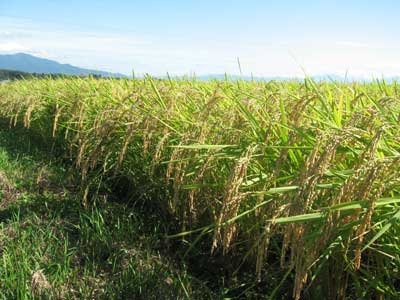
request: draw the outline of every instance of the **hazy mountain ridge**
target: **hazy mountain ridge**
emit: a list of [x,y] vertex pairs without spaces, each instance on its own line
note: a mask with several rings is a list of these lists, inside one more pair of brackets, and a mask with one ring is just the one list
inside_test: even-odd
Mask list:
[[51,60],[38,57],[29,54],[21,53],[15,54],[6,54],[0,55],[0,69],[9,70],[13,70],[25,72],[29,73],[50,74],[62,74],[69,75],[82,76],[91,74],[106,77],[126,77],[126,75],[114,73],[91,69],[87,69],[74,66],[67,64],[62,64],[58,62]]
[[[260,81],[290,81],[292,80],[303,81],[305,77],[273,76],[253,76],[243,75],[221,74],[210,74],[206,75],[201,75],[188,78],[194,78],[205,81],[212,80],[225,80],[226,78],[230,80]],[[345,82],[370,82],[376,79],[380,80],[384,79],[388,83],[396,81],[400,82],[400,76],[386,77],[373,77],[369,78],[352,76],[347,77],[334,74],[323,74],[321,75],[316,75],[310,76],[313,80],[317,82],[325,81],[332,82],[330,81]],[[175,77],[178,78],[183,78],[181,77]]]
[[[0,69],[7,70],[11,70],[29,73],[44,74],[61,74],[77,76],[83,76],[91,74],[106,77],[124,78],[129,77],[123,74],[107,72],[103,71],[78,67],[68,64],[62,64],[56,61],[46,59],[23,53],[18,53],[16,54],[0,54]],[[269,76],[253,76],[233,74],[203,74],[205,75],[181,76],[171,76],[175,79],[192,78],[203,81],[216,80],[225,80],[226,78],[230,80],[263,81],[272,81],[305,80],[301,77]],[[316,81],[328,81],[351,82],[357,81],[362,82],[369,82],[373,80],[373,77],[369,78],[364,78],[351,76],[347,77],[334,74],[323,74],[310,76]],[[396,81],[400,81],[400,76],[396,76],[392,77],[380,77],[375,79],[384,79],[389,83]],[[166,76],[154,76],[157,78],[164,79],[169,78]],[[141,78],[144,76],[140,76],[137,78]]]

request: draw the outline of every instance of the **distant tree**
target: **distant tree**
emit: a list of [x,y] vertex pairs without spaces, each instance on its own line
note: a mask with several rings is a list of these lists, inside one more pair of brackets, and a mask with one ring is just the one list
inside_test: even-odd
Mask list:
[[17,80],[35,78],[49,78],[53,79],[70,77],[71,78],[81,78],[90,77],[95,79],[99,79],[104,78],[103,76],[96,74],[81,75],[79,76],[75,75],[55,74],[33,73],[28,73],[20,71],[10,70],[4,70],[0,69],[0,81],[7,80]]

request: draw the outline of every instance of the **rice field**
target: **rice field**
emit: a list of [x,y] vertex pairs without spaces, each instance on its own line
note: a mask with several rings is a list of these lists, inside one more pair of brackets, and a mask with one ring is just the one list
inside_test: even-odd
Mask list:
[[203,82],[189,79],[177,80],[163,80],[146,77],[142,79],[100,79],[86,78],[34,79],[11,82],[0,86],[0,120],[11,129],[22,126],[39,135],[61,155],[69,165],[79,171],[82,205],[88,208],[94,198],[110,193],[127,202],[140,198],[168,214],[180,230],[170,232],[166,239],[183,241],[188,258],[198,248],[207,246],[210,257],[221,255],[239,260],[237,272],[241,272],[241,266],[251,266],[255,279],[259,284],[274,283],[266,298],[275,300],[282,287],[290,285],[292,297],[297,300],[309,297],[316,299],[398,299],[400,282],[400,171],[400,89],[397,83],[388,84],[381,80],[369,83],[315,82],[311,80],[282,82],[221,81]]

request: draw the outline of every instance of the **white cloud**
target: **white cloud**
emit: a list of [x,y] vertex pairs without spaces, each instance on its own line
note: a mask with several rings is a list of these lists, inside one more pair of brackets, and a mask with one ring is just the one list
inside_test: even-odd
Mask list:
[[395,63],[400,61],[400,45],[391,44],[392,47],[380,47],[387,44],[382,41],[368,40],[368,44],[362,41],[353,41],[345,36],[342,41],[305,38],[290,40],[285,42],[278,39],[272,40],[265,37],[258,37],[251,40],[230,40],[223,37],[218,41],[206,38],[198,39],[182,36],[160,36],[120,31],[83,31],[78,28],[65,28],[55,24],[37,23],[19,19],[8,19],[0,17],[0,52],[26,52],[39,56],[83,67],[130,74],[132,69],[137,73],[149,73],[155,75],[165,75],[167,71],[174,76],[196,72],[197,75],[215,73],[239,73],[236,57],[239,57],[244,74],[252,73],[256,76],[303,76],[302,66],[308,75],[323,74],[333,74],[344,75],[346,71],[355,76],[370,76],[374,74],[384,74],[389,76],[400,74],[400,65]]
[[351,47],[360,48],[371,48],[371,46],[365,43],[353,41],[338,41],[336,44],[339,46]]
[[7,31],[0,31],[0,38],[7,38],[11,36],[12,35],[11,32]]
[[30,49],[18,43],[14,42],[3,42],[3,44],[0,40],[0,51],[3,52],[16,52],[27,51]]

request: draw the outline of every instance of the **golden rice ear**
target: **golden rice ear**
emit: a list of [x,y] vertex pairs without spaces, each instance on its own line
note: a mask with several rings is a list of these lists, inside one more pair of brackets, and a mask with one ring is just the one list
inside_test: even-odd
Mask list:
[[134,133],[135,133],[132,125],[128,125],[126,131],[126,137],[121,150],[120,153],[118,160],[118,168],[121,168],[123,162],[128,148],[128,146],[134,135]]
[[[175,148],[174,148],[172,153],[170,157],[167,169],[165,179],[166,177],[166,182],[168,185],[172,174],[174,171],[176,162],[175,161],[180,157],[180,153],[184,151],[178,147],[177,147]],[[180,146],[183,144],[181,143],[178,145]]]
[[151,128],[151,126],[149,118],[146,118],[144,122],[145,126],[142,134],[143,140],[143,153],[146,154],[147,154],[150,146],[150,142],[152,138],[153,131]]
[[[56,104],[56,110],[54,118],[52,133],[52,137],[54,138],[56,134],[57,127],[59,118],[61,116],[62,108],[59,107],[59,104]],[[65,131],[67,132],[69,131]],[[66,134],[67,137],[67,133]]]
[[[218,242],[222,242],[223,250],[225,254],[228,251],[233,238],[237,229],[237,223],[223,224],[228,220],[236,216],[239,210],[240,204],[245,197],[246,194],[240,193],[240,188],[247,174],[247,168],[250,162],[252,154],[257,150],[257,145],[250,145],[238,160],[232,169],[229,177],[225,185],[221,211],[216,226],[212,247],[212,252],[216,249]],[[223,235],[220,234],[223,229]]]
[[[301,215],[307,213],[311,207],[319,193],[316,189],[317,183],[324,175],[335,158],[336,150],[342,141],[342,137],[335,135],[324,135],[319,138],[310,154],[305,161],[301,171],[297,179],[298,190],[290,201],[289,211],[289,215]],[[305,247],[304,237],[307,228],[305,224],[301,223],[297,224],[290,224],[285,227],[281,258],[281,266],[283,266],[286,259],[286,252],[290,247],[290,260],[289,264],[294,266],[296,273],[293,294],[294,299],[300,299],[301,292],[304,286],[307,281],[310,261],[314,259],[317,252],[312,249]]]
[[77,129],[78,127],[78,132],[83,128],[84,116],[84,110],[85,108],[83,103],[79,104],[81,105],[80,107],[79,116],[77,124],[78,124]]
[[173,196],[171,201],[169,207],[172,213],[176,213],[180,197],[183,191],[181,190],[181,186],[183,183],[185,175],[185,164],[181,162],[178,162],[175,167],[174,171],[173,188]]
[[14,121],[12,125],[14,126],[12,127],[16,127],[18,119],[18,117],[20,113],[20,107],[15,114],[14,117]]
[[264,268],[264,261],[266,260],[271,237],[271,233],[276,227],[275,222],[276,218],[280,217],[284,211],[288,208],[288,205],[283,205],[273,210],[273,215],[265,225],[261,233],[259,238],[258,236],[259,241],[257,246],[256,265],[256,270],[257,280],[260,281],[262,280],[261,275],[262,271]]
[[76,161],[76,166],[79,167],[81,166],[81,162],[82,162],[85,151],[87,147],[87,142],[85,141],[79,140],[79,145],[80,143],[78,154]]
[[10,117],[9,120],[9,128],[11,128],[13,123],[13,117]]
[[82,202],[82,206],[85,208],[89,207],[88,206],[88,199],[89,189],[89,185],[86,184],[86,188],[85,186],[83,190]]
[[24,127],[28,129],[30,128],[30,119],[32,112],[34,108],[33,104],[31,104],[26,111],[24,117]]
[[163,137],[161,138],[157,144],[156,149],[154,153],[153,158],[151,164],[151,168],[150,175],[154,175],[154,172],[156,167],[159,163],[161,158],[163,149],[164,149],[164,146],[171,134],[168,130],[165,130],[164,133]]
[[[188,194],[188,207],[185,209],[189,211],[184,215],[186,215],[190,216],[191,222],[192,223],[196,223],[198,210],[200,206],[200,203],[196,203],[196,196],[198,192],[198,189],[191,189]],[[215,159],[215,152],[217,151],[211,151],[208,155],[206,159],[199,170],[197,172],[194,179],[192,180],[192,184],[196,185],[201,184],[206,171],[210,166],[211,162]]]

